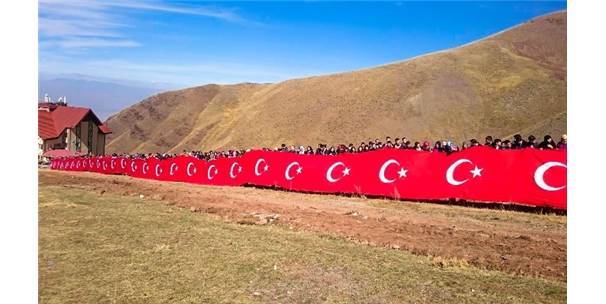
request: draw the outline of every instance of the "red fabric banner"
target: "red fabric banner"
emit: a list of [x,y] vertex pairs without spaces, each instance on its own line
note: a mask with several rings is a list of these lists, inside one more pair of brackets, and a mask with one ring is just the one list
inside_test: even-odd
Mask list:
[[132,159],[120,157],[80,157],[57,159],[50,164],[53,170],[88,171],[109,174],[123,174],[138,178],[226,186],[252,185],[277,187],[290,190],[311,192],[360,194],[403,199],[428,200],[442,200],[454,198],[482,202],[502,202],[567,209],[567,154],[565,150],[552,151],[531,149],[515,150],[496,150],[485,147],[478,147],[447,155],[443,153],[389,149],[353,154],[347,153],[334,156],[314,155],[301,155],[283,152],[251,151],[238,158],[222,158],[211,161],[200,160],[194,157],[182,156],[164,160],[153,158],[145,159]]

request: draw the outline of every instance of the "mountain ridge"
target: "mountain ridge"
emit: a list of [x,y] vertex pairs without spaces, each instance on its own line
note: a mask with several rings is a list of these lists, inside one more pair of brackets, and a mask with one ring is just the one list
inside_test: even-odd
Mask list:
[[321,142],[332,144],[366,141],[388,135],[395,137],[407,136],[411,140],[438,139],[448,138],[458,141],[486,135],[505,136],[524,130],[539,132],[545,126],[550,126],[551,132],[566,132],[566,12],[557,12],[537,18],[468,44],[370,68],[332,74],[306,77],[268,84],[243,83],[228,85],[207,85],[156,94],[110,117],[107,122],[114,132],[109,139],[108,152],[136,152],[179,151],[183,149],[220,149],[275,146],[281,143],[311,145]]

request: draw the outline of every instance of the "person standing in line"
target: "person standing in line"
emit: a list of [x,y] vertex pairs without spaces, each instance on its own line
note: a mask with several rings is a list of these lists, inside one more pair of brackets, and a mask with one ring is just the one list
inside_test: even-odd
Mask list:
[[562,149],[566,150],[567,148],[567,135],[565,134],[564,133],[561,137],[560,141],[558,142],[557,147],[558,149]]

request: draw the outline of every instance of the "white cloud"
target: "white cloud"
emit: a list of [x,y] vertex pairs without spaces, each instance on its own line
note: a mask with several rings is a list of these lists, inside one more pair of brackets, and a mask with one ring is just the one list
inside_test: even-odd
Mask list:
[[99,37],[121,37],[122,35],[116,30],[110,29],[115,26],[105,24],[101,22],[72,19],[70,20],[40,17],[39,20],[39,25],[40,33],[48,37],[59,37],[63,38],[68,37],[84,36]]
[[194,7],[164,3],[159,1],[133,0],[128,1],[102,0],[39,0],[39,29],[42,47],[49,46],[58,46],[65,49],[76,48],[123,47],[135,47],[141,44],[125,36],[121,30],[129,26],[129,20],[122,9],[152,11],[174,14],[182,14],[199,16],[218,19],[228,22],[249,23],[255,23],[246,20],[231,10],[205,7]]
[[231,62],[220,62],[189,64],[142,64],[120,60],[101,60],[99,61],[91,61],[89,64],[96,67],[117,67],[123,71],[142,73],[172,74],[189,73],[208,73],[235,76],[238,77],[246,77],[257,76],[273,78],[284,78],[290,76],[265,66],[261,66],[246,64]]
[[80,37],[76,37],[72,38],[68,38],[58,41],[53,41],[42,44],[46,47],[57,46],[63,48],[86,48],[109,47],[137,47],[141,45],[139,43],[131,40],[119,39],[90,38]]
[[76,73],[122,79],[134,79],[147,82],[158,81],[175,84],[180,87],[198,85],[210,83],[229,84],[244,82],[275,82],[293,78],[314,75],[321,71],[281,68],[258,64],[250,64],[213,59],[204,60],[200,59],[198,63],[188,64],[177,62],[141,62],[122,60],[89,60],[77,59],[71,56],[53,55],[42,55],[39,62],[40,73]]
[[179,5],[156,1],[133,0],[129,1],[103,0],[39,0],[39,72],[44,73],[78,73],[122,79],[135,79],[143,81],[152,81],[157,80],[185,86],[207,83],[233,83],[249,81],[262,82],[271,82],[285,79],[294,76],[274,67],[233,62],[226,62],[218,58],[200,59],[198,63],[183,63],[173,59],[169,62],[134,60],[102,60],[88,56],[90,50],[97,48],[137,48],[143,44],[125,30],[136,25],[131,19],[131,11],[161,12],[168,14],[177,14],[197,16],[248,25],[257,23],[246,20],[231,10],[209,7]]
[[213,9],[201,7],[191,8],[193,7],[182,7],[167,5],[158,2],[146,1],[110,1],[106,2],[108,6],[112,6],[135,9],[147,10],[181,14],[195,15],[215,18],[227,21],[238,22],[244,22],[244,19],[232,11],[226,10]]

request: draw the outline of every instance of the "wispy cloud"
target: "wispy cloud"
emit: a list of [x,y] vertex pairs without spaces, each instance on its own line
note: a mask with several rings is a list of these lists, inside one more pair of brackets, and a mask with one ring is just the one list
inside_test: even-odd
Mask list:
[[46,48],[50,47],[73,48],[88,48],[111,47],[137,47],[141,45],[137,42],[132,40],[122,39],[110,39],[98,38],[78,37],[76,38],[67,38],[59,40],[53,41],[46,41],[40,44],[41,46]]
[[164,3],[160,1],[144,0],[117,1],[113,0],[39,0],[39,29],[43,47],[48,46],[58,46],[65,49],[76,48],[125,47],[134,47],[142,45],[124,34],[123,30],[130,26],[125,11],[139,10],[161,12],[169,14],[181,14],[198,16],[217,19],[227,22],[248,23],[254,23],[243,18],[231,10],[207,7],[195,7]]
[[147,63],[143,64],[121,60],[100,60],[96,61],[89,61],[88,64],[95,68],[108,67],[118,67],[121,72],[131,72],[145,74],[155,74],[159,75],[166,74],[210,74],[228,76],[234,76],[241,79],[236,81],[244,81],[248,77],[256,77],[276,79],[284,79],[293,75],[284,73],[266,66],[261,66],[257,65],[223,61],[219,62],[215,61],[210,61],[205,63],[187,64],[181,64],[171,63],[167,64],[161,63]]
[[43,54],[39,60],[40,73],[77,73],[121,79],[133,79],[151,82],[155,81],[173,83],[180,87],[190,86],[210,83],[229,84],[244,82],[275,82],[290,79],[296,77],[303,77],[317,74],[322,71],[302,68],[282,68],[271,65],[246,63],[214,59],[201,59],[196,63],[145,61],[136,61],[116,59],[102,60],[89,60],[79,59],[69,56]]
[[69,19],[58,19],[42,17],[39,20],[40,33],[48,37],[57,37],[61,38],[74,37],[123,37],[116,29],[119,26],[109,23],[89,20]]
[[[187,85],[197,85],[207,83],[211,83],[226,84],[244,82],[274,82],[291,78],[294,74],[267,66],[235,62],[211,60],[192,64],[148,62],[143,63],[121,60],[98,60],[94,61],[87,61],[84,65],[92,73],[99,70],[103,70],[107,73],[114,73],[113,77],[121,76],[136,79],[147,79],[150,81],[165,81]],[[111,71],[107,71],[107,67],[111,67]]]
[[168,13],[172,13],[192,15],[202,16],[220,19],[225,21],[236,22],[248,22],[246,20],[232,11],[215,9],[200,7],[181,7],[168,5],[156,2],[138,1],[110,1],[106,3],[110,6],[146,10],[163,12]]

